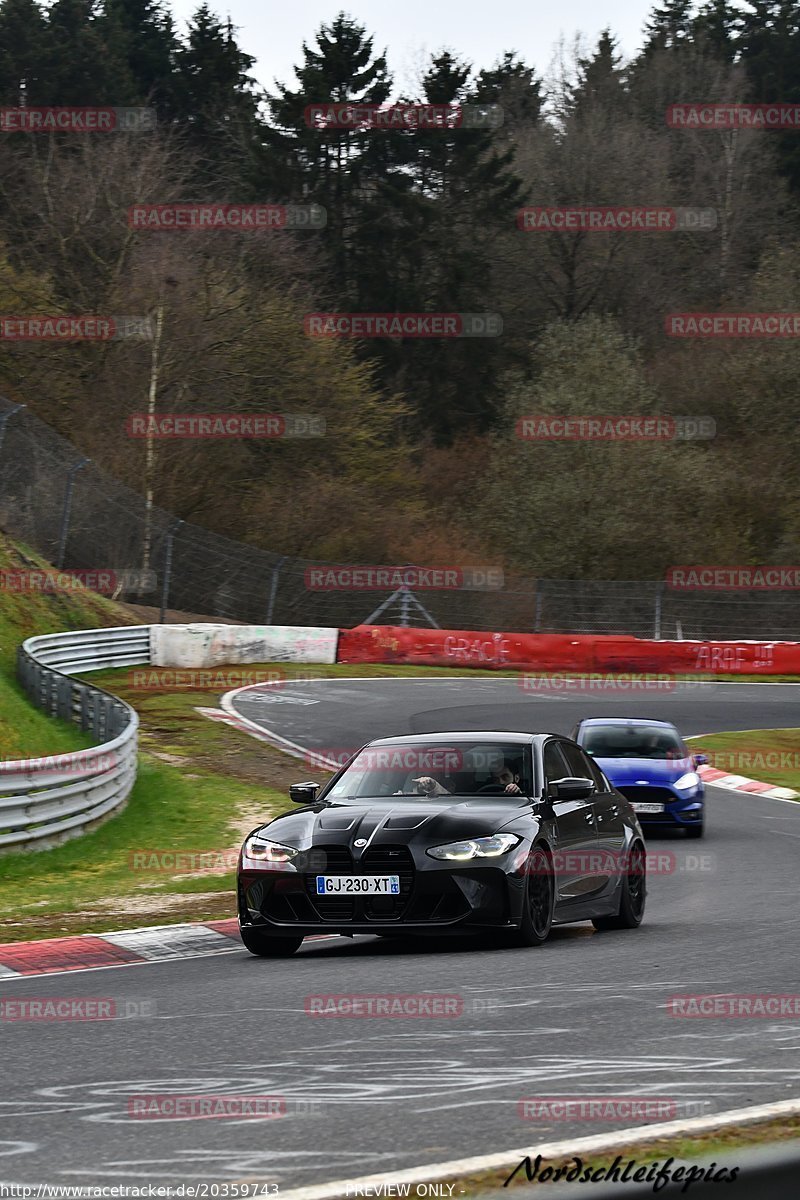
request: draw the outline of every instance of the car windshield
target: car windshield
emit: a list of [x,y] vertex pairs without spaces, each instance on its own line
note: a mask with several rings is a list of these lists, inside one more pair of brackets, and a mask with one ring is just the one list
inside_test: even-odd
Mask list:
[[581,743],[586,752],[596,758],[625,758],[676,759],[686,757],[688,753],[676,732],[667,728],[633,724],[624,726],[610,725],[587,725],[582,734]]
[[419,800],[436,799],[447,795],[497,797],[507,794],[531,795],[530,754],[527,744],[476,741],[445,744],[439,742],[398,744],[368,747],[360,752],[324,797],[330,800],[369,797],[409,797]]

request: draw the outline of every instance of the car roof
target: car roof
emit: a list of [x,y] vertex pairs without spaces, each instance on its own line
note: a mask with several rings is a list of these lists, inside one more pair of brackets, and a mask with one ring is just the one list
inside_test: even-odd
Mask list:
[[369,746],[409,745],[436,742],[447,743],[460,740],[478,741],[482,740],[529,744],[553,735],[546,733],[523,733],[516,731],[459,730],[440,733],[414,734],[375,739],[365,744]]
[[645,718],[631,717],[624,718],[618,717],[601,717],[597,718],[585,718],[580,721],[578,725],[614,725],[625,726],[633,724],[665,728],[675,731],[676,727],[672,723],[662,720]]

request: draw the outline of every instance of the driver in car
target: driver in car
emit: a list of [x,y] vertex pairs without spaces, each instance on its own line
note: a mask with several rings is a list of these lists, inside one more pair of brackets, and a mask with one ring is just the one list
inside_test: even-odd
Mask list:
[[513,769],[504,762],[494,767],[492,771],[492,777],[493,783],[501,787],[505,794],[519,795],[523,794],[520,784],[520,775],[512,770]]

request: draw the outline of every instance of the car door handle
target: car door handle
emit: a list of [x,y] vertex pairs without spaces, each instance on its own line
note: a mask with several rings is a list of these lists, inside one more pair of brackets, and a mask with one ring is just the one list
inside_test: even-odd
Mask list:
[[610,815],[611,813],[612,818],[616,818],[619,814],[619,810],[617,805],[613,805],[610,810]]
[[584,819],[586,823],[590,824],[594,822],[594,815],[591,811],[585,815]]

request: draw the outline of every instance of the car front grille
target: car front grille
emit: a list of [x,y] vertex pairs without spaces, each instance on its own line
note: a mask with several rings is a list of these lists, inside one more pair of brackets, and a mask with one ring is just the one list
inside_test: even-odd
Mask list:
[[[320,858],[324,855],[324,866],[304,876],[306,896],[322,920],[337,922],[355,920],[374,921],[401,920],[412,895],[415,871],[413,857],[406,846],[380,846],[367,849],[359,860],[354,860],[347,846],[329,845],[320,848]],[[317,874],[340,875],[399,875],[400,894],[392,896],[318,896],[316,892],[316,878]]]
[[667,788],[646,785],[625,785],[617,788],[630,802],[648,802],[669,803],[678,799],[675,793]]

